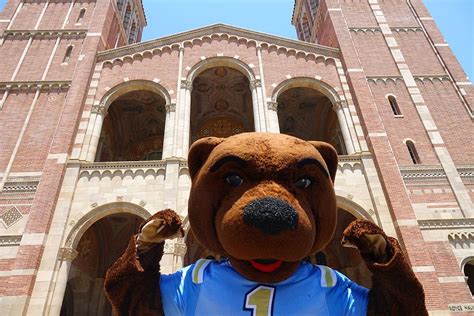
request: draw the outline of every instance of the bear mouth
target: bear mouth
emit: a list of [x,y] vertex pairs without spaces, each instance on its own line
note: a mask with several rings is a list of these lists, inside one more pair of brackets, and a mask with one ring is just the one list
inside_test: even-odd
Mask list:
[[273,272],[279,268],[282,264],[283,262],[282,260],[270,259],[256,259],[254,260],[249,260],[249,262],[252,266],[255,269],[265,273],[269,273]]

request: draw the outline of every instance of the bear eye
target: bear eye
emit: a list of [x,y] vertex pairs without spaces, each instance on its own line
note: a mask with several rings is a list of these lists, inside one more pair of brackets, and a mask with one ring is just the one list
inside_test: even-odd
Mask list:
[[236,174],[230,174],[225,177],[226,182],[230,184],[232,186],[236,187],[240,186],[243,182],[243,178]]
[[295,186],[301,189],[306,189],[312,184],[312,180],[308,177],[301,177],[295,182]]

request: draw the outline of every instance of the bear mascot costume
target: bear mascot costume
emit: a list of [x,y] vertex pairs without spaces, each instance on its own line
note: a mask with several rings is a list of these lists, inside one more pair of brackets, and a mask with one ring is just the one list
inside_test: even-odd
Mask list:
[[164,210],[155,214],[142,225],[138,234],[133,237],[124,253],[106,273],[105,290],[116,315],[372,315],[427,315],[423,289],[410,267],[396,239],[386,236],[378,226],[366,220],[355,220],[344,230],[341,243],[345,246],[358,248],[365,263],[372,274],[372,286],[370,290],[356,284],[340,273],[328,267],[308,263],[305,258],[324,249],[333,237],[337,219],[337,211],[334,181],[337,168],[337,154],[333,147],[323,142],[302,140],[284,134],[244,133],[225,138],[208,137],[197,141],[190,148],[188,163],[192,183],[188,211],[192,233],[202,246],[227,259],[219,261],[203,259],[170,275],[161,275],[159,262],[163,254],[164,240],[183,236],[182,224],[179,216],[172,210]]

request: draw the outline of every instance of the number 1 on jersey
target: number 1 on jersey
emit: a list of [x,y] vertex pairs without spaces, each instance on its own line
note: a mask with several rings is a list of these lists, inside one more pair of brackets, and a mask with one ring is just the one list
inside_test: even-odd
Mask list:
[[245,299],[245,310],[252,310],[252,316],[269,316],[273,315],[273,301],[275,292],[275,288],[268,286],[261,285],[246,294]]

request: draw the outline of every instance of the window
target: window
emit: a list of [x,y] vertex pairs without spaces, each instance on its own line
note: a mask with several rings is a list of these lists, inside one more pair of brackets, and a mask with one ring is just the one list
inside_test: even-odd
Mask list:
[[130,30],[129,40],[129,44],[135,43],[136,42],[136,38],[137,32],[136,24],[137,23],[133,22]]
[[73,48],[73,46],[71,45],[69,45],[66,50],[66,51],[65,55],[63,59],[63,63],[68,63],[70,60]]
[[123,24],[125,31],[127,31],[130,23],[131,17],[131,8],[129,4],[126,9],[124,17]]
[[82,21],[85,15],[86,9],[84,8],[82,8],[79,13],[77,20],[76,19],[76,24],[78,24],[82,23]]
[[119,11],[122,11],[123,6],[124,2],[124,0],[117,0],[117,6]]
[[397,116],[401,116],[402,115],[399,107],[395,97],[393,96],[388,96],[388,100],[390,104],[393,114]]
[[414,165],[415,164],[420,164],[421,162],[418,154],[413,141],[409,140],[405,142],[411,159]]
[[144,155],[144,156],[142,160],[146,161],[155,160],[161,160],[162,158],[162,151],[153,151]]
[[311,11],[313,15],[314,16],[315,16],[319,5],[319,0],[310,0],[310,5]]

